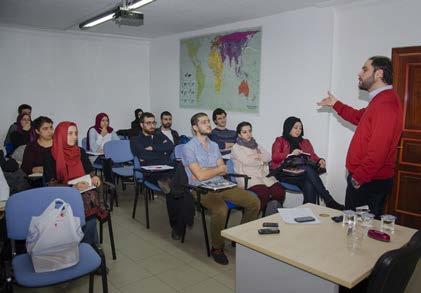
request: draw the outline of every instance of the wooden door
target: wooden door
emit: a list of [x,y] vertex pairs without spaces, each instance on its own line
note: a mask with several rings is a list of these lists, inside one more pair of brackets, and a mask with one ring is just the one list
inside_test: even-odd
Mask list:
[[398,216],[397,222],[402,225],[412,227],[417,229],[421,229],[421,46],[417,47],[396,48],[392,49],[393,74],[394,78],[393,86],[400,96],[404,112],[404,116],[403,131],[399,147],[393,191],[391,197],[388,199],[386,208],[387,212]]

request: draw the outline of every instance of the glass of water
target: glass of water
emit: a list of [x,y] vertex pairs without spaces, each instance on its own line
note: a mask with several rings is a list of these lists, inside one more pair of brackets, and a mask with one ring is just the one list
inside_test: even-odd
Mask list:
[[344,211],[343,212],[343,226],[354,226],[355,224],[355,219],[356,215],[354,211],[350,210],[346,210]]
[[370,227],[372,225],[374,218],[374,214],[368,213],[363,213],[361,216],[361,225],[364,227]]
[[381,218],[381,227],[382,231],[388,231],[393,232],[395,224],[396,216],[390,215],[382,215]]
[[365,206],[356,207],[356,216],[357,220],[361,221],[362,219],[362,215],[365,213],[369,213],[370,211],[369,207],[367,206],[369,205],[365,205]]

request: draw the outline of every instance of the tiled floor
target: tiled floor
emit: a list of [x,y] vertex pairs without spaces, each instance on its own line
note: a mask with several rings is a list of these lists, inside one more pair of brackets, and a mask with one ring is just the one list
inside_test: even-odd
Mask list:
[[[108,234],[108,228],[104,227],[104,241],[103,248],[106,254],[109,271],[108,278],[109,292],[145,292],[169,293],[176,292],[214,292],[223,293],[234,292],[235,286],[235,250],[227,240],[226,247],[226,253],[230,262],[226,267],[215,263],[212,258],[207,258],[200,215],[196,214],[194,227],[187,230],[185,244],[171,239],[165,200],[160,196],[150,203],[150,209],[151,228],[146,230],[143,200],[139,201],[135,220],[131,218],[134,194],[133,187],[129,186],[125,192],[119,192],[119,207],[115,207],[112,216],[117,255],[117,260],[112,260]],[[85,277],[76,281],[58,286],[40,289],[27,289],[16,287],[16,292],[88,292],[88,278]],[[231,216],[230,223],[239,224],[241,215],[238,211]],[[95,277],[95,292],[102,292],[101,277]]]

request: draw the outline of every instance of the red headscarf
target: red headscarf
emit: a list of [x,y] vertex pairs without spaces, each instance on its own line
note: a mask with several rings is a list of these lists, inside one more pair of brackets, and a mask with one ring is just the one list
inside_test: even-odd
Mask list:
[[95,125],[89,128],[87,134],[87,147],[86,145],[87,150],[90,150],[89,131],[93,128],[98,132],[96,133],[101,134],[102,129],[101,126],[101,120],[105,117],[107,117],[109,122],[107,129],[107,132],[110,133],[113,131],[113,128],[109,126],[110,125],[110,121],[109,116],[105,113],[98,113],[95,120]]
[[77,127],[75,123],[67,121],[59,123],[55,129],[53,139],[53,144],[51,149],[52,155],[56,162],[56,172],[57,180],[61,183],[67,183],[69,180],[80,177],[85,175],[85,173],[81,160],[80,150],[77,144],[73,146],[68,145],[67,140],[69,127],[73,126]]

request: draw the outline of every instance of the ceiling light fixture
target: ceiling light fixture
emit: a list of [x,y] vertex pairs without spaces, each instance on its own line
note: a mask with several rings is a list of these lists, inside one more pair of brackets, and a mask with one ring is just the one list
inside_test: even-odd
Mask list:
[[127,4],[128,0],[123,0],[123,6],[118,6],[110,10],[100,14],[85,21],[79,24],[80,29],[84,30],[111,20],[117,20],[118,24],[138,26],[143,24],[143,14],[138,12],[131,12],[130,10],[137,9],[157,0],[142,0]]

